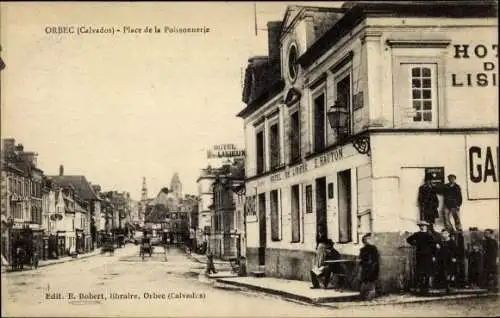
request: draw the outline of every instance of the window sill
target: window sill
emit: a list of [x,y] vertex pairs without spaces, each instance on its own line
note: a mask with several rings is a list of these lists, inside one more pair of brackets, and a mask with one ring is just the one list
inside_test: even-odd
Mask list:
[[282,240],[280,239],[271,239],[272,242],[279,242]]
[[299,240],[297,241],[290,241],[291,244],[303,243]]

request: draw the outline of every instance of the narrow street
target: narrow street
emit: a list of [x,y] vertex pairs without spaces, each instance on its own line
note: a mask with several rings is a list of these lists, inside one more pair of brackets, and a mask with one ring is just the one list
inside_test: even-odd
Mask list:
[[[200,281],[198,277],[205,265],[195,262],[182,252],[176,249],[170,249],[166,263],[162,247],[156,247],[153,256],[142,261],[138,256],[138,246],[128,245],[123,249],[118,249],[113,256],[103,255],[61,264],[39,268],[35,271],[27,271],[2,275],[2,316],[59,316],[63,315],[80,316],[250,316],[305,316],[441,316],[444,312],[448,316],[459,316],[478,315],[493,316],[498,310],[498,299],[477,299],[435,302],[431,303],[382,306],[357,306],[342,308],[332,306],[318,306],[288,301],[279,297],[271,296],[238,288],[210,284]],[[95,299],[79,300],[79,293],[97,295],[102,294],[104,299]],[[113,299],[112,293],[130,295],[136,295],[136,299]],[[60,293],[64,299],[46,299],[47,293],[52,295]],[[76,300],[68,299],[68,293],[73,293]]]

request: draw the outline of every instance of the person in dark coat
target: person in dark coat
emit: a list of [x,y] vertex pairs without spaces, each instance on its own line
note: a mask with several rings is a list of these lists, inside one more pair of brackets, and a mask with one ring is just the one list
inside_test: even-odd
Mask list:
[[492,229],[486,229],[484,233],[485,238],[483,243],[484,259],[484,274],[486,281],[486,287],[492,291],[498,291],[497,282],[497,268],[498,250],[499,246]]
[[337,272],[338,270],[337,266],[332,266],[325,263],[326,260],[331,260],[340,259],[340,254],[334,247],[333,241],[330,239],[323,239],[318,242],[316,253],[315,261],[312,268],[310,272],[311,281],[313,286],[310,288],[320,288],[322,283],[322,287],[326,289],[327,288],[331,278],[331,274]]
[[362,299],[367,300],[371,299],[375,296],[375,292],[376,288],[375,284],[378,279],[379,275],[379,253],[377,249],[373,243],[371,234],[367,234],[362,237],[362,241],[364,245],[360,251],[359,258],[361,269],[361,289],[360,294]]
[[431,181],[431,176],[427,175],[425,177],[425,183],[419,187],[418,198],[418,202],[420,210],[420,215],[421,219],[429,223],[431,228],[435,222],[435,219],[439,217],[438,210],[439,201],[437,197],[436,190],[433,185]]
[[[459,214],[462,203],[462,198],[461,189],[459,185],[455,182],[456,176],[451,173],[448,177],[449,182],[443,186],[441,191],[443,195],[444,199],[444,221],[446,227],[450,233],[454,233],[456,227],[456,231],[462,231],[462,228]],[[454,220],[455,224],[455,229],[451,222],[450,216],[452,216]]]
[[450,238],[450,233],[445,229],[441,230],[442,239],[438,246],[438,250],[437,252],[438,258],[439,276],[441,277],[441,281],[448,292],[455,281],[456,277],[457,256],[458,250],[457,244],[452,240]]
[[416,268],[415,268],[417,279],[417,287],[420,293],[427,293],[429,288],[429,279],[434,271],[434,265],[435,259],[434,254],[437,244],[432,235],[428,233],[428,229],[429,223],[421,220],[418,224],[420,231],[415,233],[407,238],[407,242],[411,245],[415,246],[416,250]]
[[482,253],[482,234],[477,227],[469,227],[470,235],[470,242],[467,250],[468,254],[468,275],[469,281],[471,288],[478,288],[481,283],[481,274],[483,266]]

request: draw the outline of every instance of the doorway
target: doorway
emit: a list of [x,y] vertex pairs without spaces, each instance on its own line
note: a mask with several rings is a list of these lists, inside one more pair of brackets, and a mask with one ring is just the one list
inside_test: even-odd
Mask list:
[[316,215],[317,227],[316,232],[317,236],[320,229],[325,232],[323,233],[328,238],[327,223],[326,212],[327,208],[326,193],[326,177],[316,179]]
[[345,170],[338,173],[338,215],[339,237],[339,243],[347,243],[352,241],[352,222],[351,199],[351,170]]
[[263,194],[259,194],[258,198],[259,224],[259,257],[258,255],[259,261],[259,265],[265,265],[265,253],[267,240],[267,236],[266,213],[266,206],[265,193],[261,193]]

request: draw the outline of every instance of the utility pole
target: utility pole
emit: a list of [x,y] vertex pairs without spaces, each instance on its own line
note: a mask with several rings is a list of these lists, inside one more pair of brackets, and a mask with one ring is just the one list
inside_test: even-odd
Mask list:
[[259,35],[258,34],[257,31],[258,33],[257,21],[257,17],[256,2],[254,2],[254,22],[255,36]]

